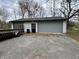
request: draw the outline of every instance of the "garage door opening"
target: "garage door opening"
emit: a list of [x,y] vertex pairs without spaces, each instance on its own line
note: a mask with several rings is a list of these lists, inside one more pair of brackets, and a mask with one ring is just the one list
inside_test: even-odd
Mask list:
[[31,26],[32,33],[36,33],[36,23],[32,23]]

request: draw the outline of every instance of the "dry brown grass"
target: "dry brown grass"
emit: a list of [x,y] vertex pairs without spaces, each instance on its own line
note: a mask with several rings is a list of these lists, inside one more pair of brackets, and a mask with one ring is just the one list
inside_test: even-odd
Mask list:
[[73,26],[75,27],[71,27],[68,31],[67,36],[68,36],[76,40],[77,41],[79,41],[79,27]]

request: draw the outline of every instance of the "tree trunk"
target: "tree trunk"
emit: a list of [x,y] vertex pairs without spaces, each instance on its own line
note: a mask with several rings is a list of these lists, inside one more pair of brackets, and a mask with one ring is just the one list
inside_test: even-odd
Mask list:
[[69,28],[69,19],[67,19],[67,31]]

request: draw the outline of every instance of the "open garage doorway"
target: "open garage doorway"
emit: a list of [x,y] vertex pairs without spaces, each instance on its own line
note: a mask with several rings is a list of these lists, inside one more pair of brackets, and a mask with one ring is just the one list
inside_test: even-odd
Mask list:
[[32,23],[31,26],[32,33],[36,33],[36,23]]

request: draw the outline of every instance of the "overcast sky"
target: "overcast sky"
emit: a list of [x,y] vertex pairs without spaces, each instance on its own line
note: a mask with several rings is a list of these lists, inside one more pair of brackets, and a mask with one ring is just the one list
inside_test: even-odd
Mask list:
[[[9,13],[10,13],[9,20],[14,19],[15,19],[14,12],[15,9],[17,11],[18,9],[18,0],[0,0],[0,7],[5,8],[6,8]],[[39,4],[41,1],[42,6],[46,8],[46,3],[45,5],[46,1],[47,0],[34,0],[37,1]],[[20,18],[19,14],[18,16],[18,11],[17,13],[16,11],[17,18]]]
[[14,6],[17,0],[0,0],[0,5],[6,8],[10,8]]
[[13,10],[13,8],[17,9],[17,0],[0,0],[0,7],[4,8],[8,9],[6,10],[12,15],[8,18],[10,19],[14,19]]
[[[18,10],[18,6],[17,1],[19,0],[0,0],[0,7],[2,7],[6,8],[11,15],[9,18],[10,19],[16,19],[14,18],[13,9]],[[41,4],[44,8],[48,8],[45,6],[48,6],[44,3],[46,3],[46,0],[34,0],[36,1],[40,3],[41,3]],[[60,8],[59,4],[57,7]],[[57,0],[58,2],[62,0]],[[19,17],[18,14],[17,17]],[[49,12],[48,11],[48,13],[49,13]]]

